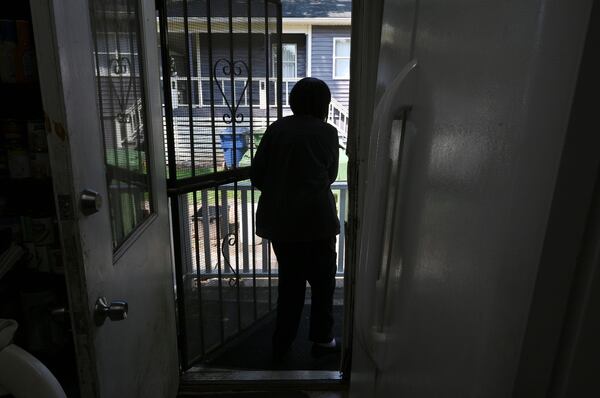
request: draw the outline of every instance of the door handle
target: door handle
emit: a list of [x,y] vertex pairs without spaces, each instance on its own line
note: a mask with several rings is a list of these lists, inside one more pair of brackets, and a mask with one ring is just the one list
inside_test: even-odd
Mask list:
[[95,303],[94,314],[94,320],[97,326],[101,326],[105,321],[107,317],[112,321],[117,321],[126,320],[128,313],[128,302],[121,300],[117,300],[113,301],[109,304],[106,297],[99,297]]
[[81,210],[84,215],[88,216],[98,212],[102,205],[102,198],[99,193],[89,189],[86,189],[81,192],[80,196],[80,200]]
[[[416,73],[418,65],[417,60],[411,60],[396,76],[386,89],[374,110],[369,148],[367,185],[372,197],[366,199],[361,212],[364,222],[359,251],[358,275],[362,282],[362,295],[370,298],[370,302],[360,306],[357,312],[357,338],[363,346],[368,356],[379,369],[385,368],[385,343],[391,338],[384,329],[384,313],[389,253],[390,247],[382,246],[385,238],[391,231],[391,220],[386,220],[390,215],[391,206],[381,207],[381,197],[377,194],[384,193],[388,196],[391,188],[395,200],[398,194],[398,186],[389,187],[389,179],[380,174],[384,169],[398,176],[403,147],[403,134],[399,137],[392,136],[392,128],[394,120],[401,119],[404,123],[413,104],[416,88]],[[390,159],[397,170],[387,170]],[[373,209],[377,209],[376,215],[372,215]]]

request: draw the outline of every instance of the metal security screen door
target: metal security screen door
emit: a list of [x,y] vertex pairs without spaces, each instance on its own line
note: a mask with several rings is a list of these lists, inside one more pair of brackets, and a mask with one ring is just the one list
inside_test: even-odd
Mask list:
[[166,0],[159,5],[159,26],[162,55],[163,103],[166,149],[168,156],[168,190],[171,203],[179,321],[179,343],[183,368],[187,368],[273,310],[276,302],[277,272],[269,242],[255,235],[254,215],[259,194],[251,185],[248,178],[254,152],[267,126],[282,115],[282,85],[281,42],[281,5],[279,1],[258,0]]

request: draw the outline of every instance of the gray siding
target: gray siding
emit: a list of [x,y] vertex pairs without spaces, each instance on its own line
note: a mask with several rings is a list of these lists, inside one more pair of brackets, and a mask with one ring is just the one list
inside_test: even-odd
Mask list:
[[348,107],[349,89],[349,80],[333,80],[333,37],[350,37],[351,33],[351,26],[312,26],[312,76],[320,79],[326,82],[329,86],[333,97]]
[[[180,76],[187,76],[185,40],[183,34],[171,33],[169,37],[169,44],[175,64],[175,68]],[[297,47],[297,77],[306,77],[306,34],[282,34],[282,43],[295,43]],[[208,34],[191,34],[190,43],[193,58],[192,65],[198,65],[196,49],[198,40],[201,48],[201,76],[209,76],[208,63]],[[255,76],[264,76],[265,61],[264,42],[264,34],[252,34],[252,65]],[[212,53],[213,61],[223,58],[230,59],[230,39],[228,34],[212,34]],[[233,55],[235,60],[241,60],[248,64],[248,51],[249,41],[247,35],[235,35],[233,42]],[[192,76],[198,76],[198,69],[192,69]],[[272,69],[272,63],[268,66]],[[273,76],[273,70],[269,74]]]
[[[211,43],[213,64],[221,59],[230,60],[230,45],[233,43],[233,56],[235,61],[241,61],[252,67],[252,73],[254,81],[252,88],[253,103],[258,106],[259,100],[258,79],[265,77],[265,51],[264,34],[252,34],[252,59],[251,66],[248,60],[249,43],[248,35],[235,35],[232,42],[228,34],[213,34]],[[210,77],[209,57],[208,50],[209,46],[207,33],[191,35],[190,44],[192,55],[192,76],[206,78]],[[174,65],[178,77],[187,76],[186,50],[183,34],[169,34],[169,44],[174,61]],[[306,34],[284,34],[282,38],[283,43],[295,43],[297,47],[297,77],[301,78],[306,76]],[[203,84],[203,91],[204,105],[209,105],[210,89],[209,84]],[[198,89],[194,86],[192,90],[192,96],[194,104],[199,104]],[[272,81],[269,86],[269,99],[274,100],[274,85]],[[269,74],[272,78],[277,73],[273,69],[273,62],[269,61]],[[218,77],[224,77],[222,67],[226,65],[222,62],[216,72]],[[247,73],[244,69],[239,77],[246,77]],[[293,83],[288,83],[288,91],[293,87]],[[217,91],[215,99],[221,99]],[[198,44],[200,49],[199,58],[197,52]],[[229,94],[229,87],[225,92]],[[225,86],[230,87],[226,81]],[[241,89],[242,85],[236,88]]]
[[[234,35],[232,40],[228,34],[224,34],[214,33],[211,41],[212,49],[212,57],[213,63],[220,59],[230,60],[231,43],[233,43],[233,59],[248,64],[249,42],[247,34],[239,35]],[[252,34],[252,75],[258,77],[265,77],[265,38],[264,34]],[[208,34],[199,34],[200,41],[201,75],[206,77],[210,76],[209,66],[208,61],[209,57],[208,48],[209,50]],[[219,67],[217,70],[217,76],[222,76],[223,71]],[[245,70],[241,76],[247,76]],[[273,66],[269,61],[269,69]]]

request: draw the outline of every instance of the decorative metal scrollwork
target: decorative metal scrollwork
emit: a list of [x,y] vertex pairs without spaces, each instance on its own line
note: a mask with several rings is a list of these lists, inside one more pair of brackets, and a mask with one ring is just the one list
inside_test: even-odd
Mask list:
[[233,232],[227,234],[223,239],[221,246],[221,253],[222,253],[225,265],[228,267],[235,276],[228,279],[228,283],[230,287],[234,287],[238,285],[240,281],[239,272],[234,269],[229,260],[229,255],[226,250],[227,246],[235,246],[237,242],[237,233]]
[[116,57],[111,59],[110,66],[111,73],[115,75],[123,75],[128,73],[131,69],[131,64],[129,58],[121,56]]
[[[116,119],[118,122],[123,124],[132,122],[131,116],[127,111],[127,105],[129,101],[133,82],[131,74],[132,74],[131,62],[128,57],[116,56],[110,60],[109,73],[112,76],[116,76],[120,78],[121,87],[117,89],[115,81],[111,78],[109,79],[112,91],[116,94],[115,97],[118,104],[118,112],[116,115]],[[127,81],[127,86],[122,88],[123,78],[124,75],[128,75],[131,77]]]
[[[222,119],[225,124],[230,124],[235,120],[236,123],[242,123],[244,120],[244,116],[242,113],[238,113],[238,109],[241,103],[248,86],[248,79],[246,79],[243,89],[237,98],[235,96],[235,77],[243,76],[244,72],[248,76],[249,69],[247,65],[244,61],[238,60],[233,62],[225,58],[221,58],[215,62],[213,69],[213,75],[215,83],[224,99],[229,112],[223,114]],[[233,80],[232,97],[230,102],[223,86],[217,78],[217,72],[221,70],[222,74]]]

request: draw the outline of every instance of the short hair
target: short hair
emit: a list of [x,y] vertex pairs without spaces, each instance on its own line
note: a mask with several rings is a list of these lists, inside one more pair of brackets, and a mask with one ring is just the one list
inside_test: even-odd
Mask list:
[[326,119],[328,115],[329,106],[331,99],[331,93],[327,84],[323,81],[319,79],[311,77],[305,77],[297,82],[292,89],[289,96],[289,104],[294,115],[309,115],[322,120]]

